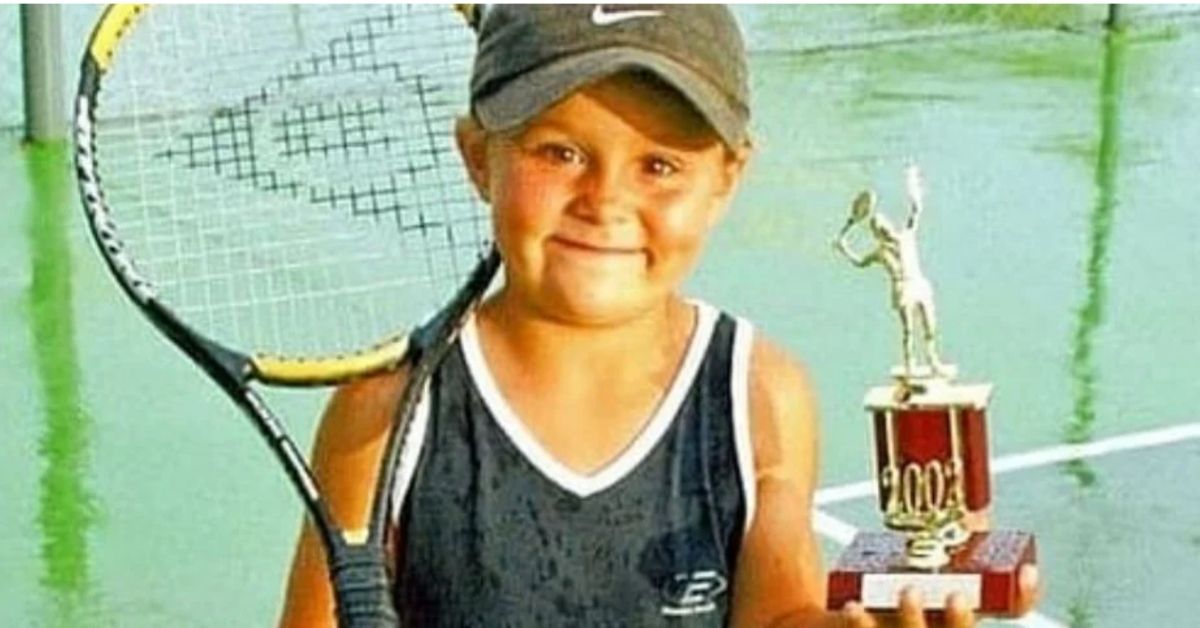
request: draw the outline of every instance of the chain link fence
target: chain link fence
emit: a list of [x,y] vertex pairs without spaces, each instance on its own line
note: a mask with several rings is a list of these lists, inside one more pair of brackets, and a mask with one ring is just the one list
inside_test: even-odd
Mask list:
[[[24,129],[24,112],[22,56],[21,4],[0,4],[0,138],[20,138]],[[60,7],[62,29],[64,81],[64,93],[68,96],[74,92],[74,83],[77,77],[76,68],[89,32],[103,7],[95,5],[64,5]],[[69,111],[71,102],[63,102],[63,111]]]
[[[1101,29],[1111,13],[1108,5],[739,5],[734,8],[746,34],[747,44],[752,54],[817,54],[946,38],[983,36],[1016,31],[1054,31],[1083,32]],[[22,91],[20,5],[0,4],[0,136],[19,136],[24,123]],[[65,94],[73,94],[76,66],[89,31],[103,7],[95,5],[64,5],[61,9]],[[1200,7],[1193,5],[1138,5],[1118,7],[1120,21],[1134,27],[1179,19],[1190,20],[1200,18]],[[63,103],[64,111],[69,109],[70,103]]]
[[19,14],[19,5],[11,4],[0,4],[0,136],[7,137],[19,132],[23,124],[23,109],[21,93],[22,83]]

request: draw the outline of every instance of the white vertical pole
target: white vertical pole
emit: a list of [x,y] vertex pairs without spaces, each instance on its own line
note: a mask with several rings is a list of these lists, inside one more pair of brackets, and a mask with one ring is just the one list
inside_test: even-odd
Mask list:
[[38,5],[21,4],[20,11],[22,41],[25,125],[25,140],[33,142],[53,141],[65,137],[67,130],[63,84],[62,43],[60,13],[60,6],[52,4]]

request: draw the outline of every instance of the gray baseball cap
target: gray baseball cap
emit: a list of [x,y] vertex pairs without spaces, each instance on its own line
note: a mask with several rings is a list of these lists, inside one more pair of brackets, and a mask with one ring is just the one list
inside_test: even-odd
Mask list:
[[738,147],[746,141],[749,116],[749,94],[744,44],[737,23],[727,7],[720,5],[542,5],[487,5],[480,16],[478,46],[471,83],[472,112],[486,130],[499,131],[514,129],[581,87],[621,71],[636,70],[649,71],[682,94],[729,146]]

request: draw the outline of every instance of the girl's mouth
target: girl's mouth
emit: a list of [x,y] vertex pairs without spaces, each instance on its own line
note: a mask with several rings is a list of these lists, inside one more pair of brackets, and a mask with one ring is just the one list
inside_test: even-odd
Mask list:
[[605,244],[589,242],[569,237],[559,235],[555,235],[550,237],[551,242],[569,249],[597,254],[616,255],[634,255],[641,252],[640,248],[616,246]]

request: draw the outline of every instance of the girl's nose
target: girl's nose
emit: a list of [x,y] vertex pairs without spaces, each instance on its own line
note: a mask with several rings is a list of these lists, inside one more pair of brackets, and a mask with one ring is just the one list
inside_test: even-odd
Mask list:
[[637,208],[633,192],[634,185],[625,175],[620,168],[600,166],[596,166],[587,175],[576,203],[576,213],[581,217],[592,222],[601,223],[619,222],[629,219]]

